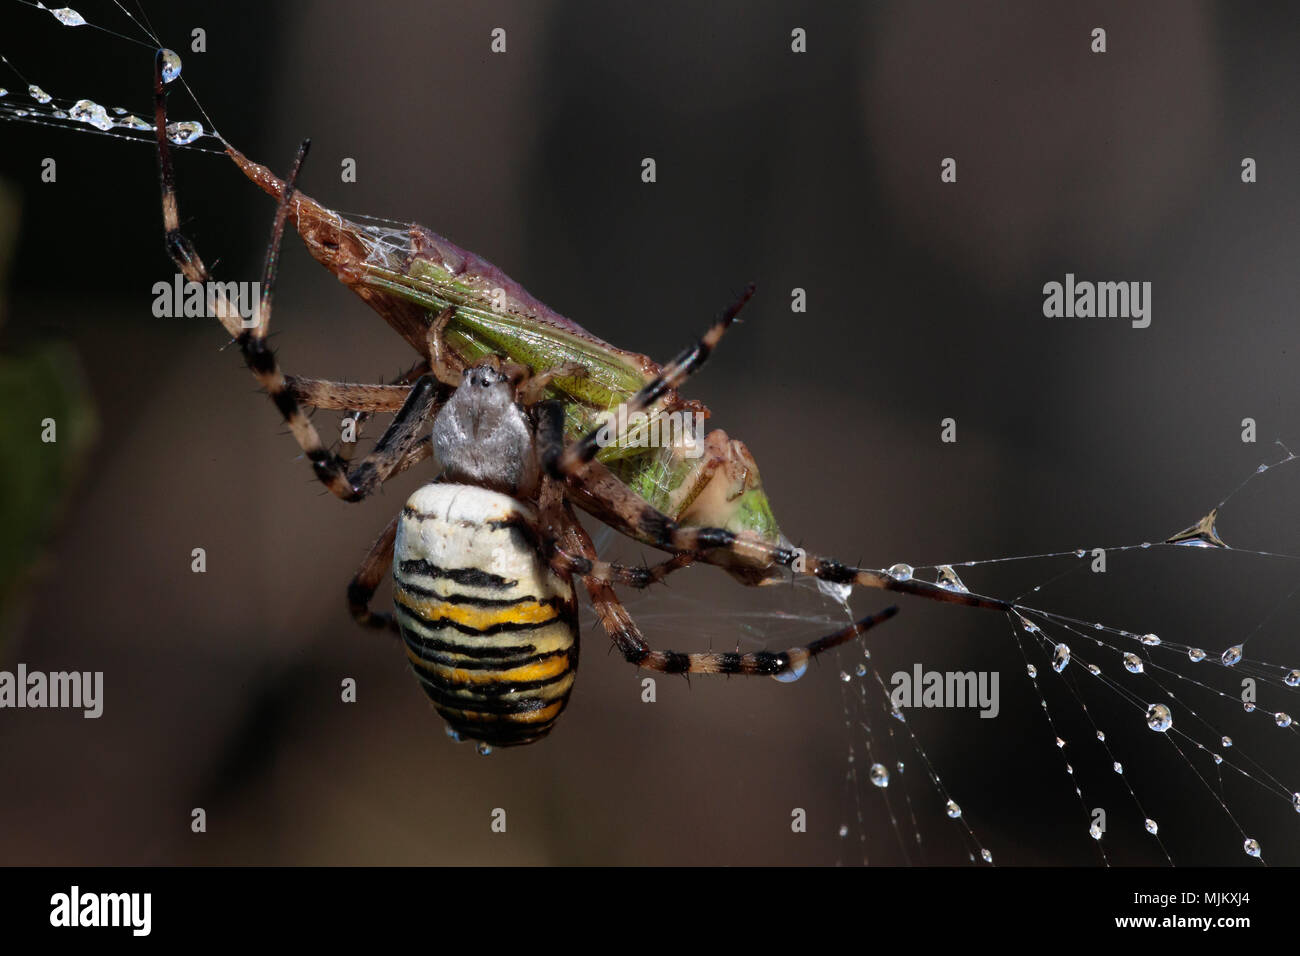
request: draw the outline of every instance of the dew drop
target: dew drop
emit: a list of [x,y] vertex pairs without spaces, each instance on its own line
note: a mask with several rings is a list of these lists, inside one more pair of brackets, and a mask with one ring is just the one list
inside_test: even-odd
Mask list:
[[1161,645],[1161,640],[1155,633],[1149,633],[1141,636],[1139,639],[1142,644],[1150,646]]
[[897,772],[901,774],[904,772],[904,766],[905,766],[903,761],[897,761],[896,766]]
[[1248,713],[1252,713],[1256,710],[1256,705],[1252,702],[1248,701],[1243,703],[1243,709]]
[[151,130],[154,128],[152,124],[133,114],[128,114],[114,124],[121,128],[128,128],[138,130]]
[[1056,645],[1053,656],[1052,666],[1053,670],[1059,673],[1063,671],[1070,662],[1070,649],[1064,642]]
[[1169,730],[1173,724],[1172,714],[1167,705],[1157,703],[1149,705],[1146,715],[1146,721],[1149,728],[1154,731],[1163,733]]
[[1284,679],[1285,685],[1292,687],[1300,686],[1300,669],[1293,669],[1288,673]]
[[1106,739],[1105,733],[1098,729],[1095,733],[1096,739],[1099,741],[1104,742]]
[[450,726],[448,725],[444,728],[447,736],[455,742],[462,742],[462,738],[460,734]]
[[1237,664],[1242,658],[1243,645],[1239,644],[1228,648],[1221,654],[1221,663],[1228,667]]
[[1090,825],[1089,831],[1090,835],[1094,840],[1099,841],[1102,839],[1103,833],[1101,826],[1095,822]]
[[1086,549],[1080,549],[1074,550],[1074,555],[1080,558],[1084,557],[1086,553]]
[[1193,662],[1198,662],[1203,661],[1207,656],[1207,652],[1200,648],[1194,647],[1188,650],[1189,659]]
[[888,769],[883,765],[879,763],[875,763],[870,767],[869,774],[869,778],[872,784],[880,788],[888,788],[890,777]]
[[1039,627],[1031,621],[1022,615],[1018,615],[1019,621],[1022,627],[1026,632],[1031,634],[1039,632]]
[[849,830],[848,825],[841,825],[838,832],[840,837],[843,838],[847,837]]
[[847,683],[851,681],[851,675],[845,671],[840,671],[839,677],[841,681]]
[[61,23],[66,26],[73,27],[84,25],[88,23],[80,13],[68,7],[53,9],[48,11]]
[[982,859],[987,863],[993,863],[993,857],[991,853],[988,849],[981,848],[980,854]]
[[969,593],[967,587],[950,565],[941,565],[938,569],[937,585],[947,590],[959,593]]
[[911,566],[904,563],[898,563],[888,568],[887,573],[894,579],[900,581],[906,581],[912,579],[914,569]]
[[866,675],[867,671],[865,664],[859,663],[856,668],[855,672],[857,676],[861,677]]
[[1058,749],[1063,749],[1066,745],[1066,741],[1059,736],[1055,738]]
[[1113,763],[1113,769],[1116,774],[1123,774],[1123,765],[1117,761]]
[[1211,755],[1216,765],[1222,764],[1223,760],[1222,756],[1216,753]]
[[29,84],[28,89],[29,95],[37,102],[43,105],[51,102],[52,97],[41,88],[35,84]]
[[1032,664],[1028,664],[1026,669],[1027,673],[1031,678],[1035,678],[1038,672],[1035,666],[1031,663]]
[[483,756],[488,756],[493,752],[492,747],[485,742],[479,742],[476,749],[479,754]]
[[166,128],[167,137],[174,145],[185,145],[191,143],[203,136],[204,132],[202,124],[196,121],[184,121],[170,124]]
[[1094,664],[1089,664],[1087,668],[1090,673],[1094,676],[1098,676],[1102,673],[1100,667]]
[[1277,726],[1284,728],[1289,727],[1292,723],[1292,719],[1286,712],[1279,712],[1275,714],[1275,722]]
[[1233,746],[1233,742],[1231,737],[1226,735],[1221,738],[1221,745],[1226,748]]
[[124,108],[120,107],[114,107],[110,109],[112,113],[117,116],[121,116],[125,115],[128,111]]
[[70,112],[70,118],[77,121],[87,123],[101,130],[113,129],[114,123],[103,106],[83,98],[75,103]]
[[805,655],[793,662],[787,670],[771,675],[772,679],[784,683],[792,683],[800,679],[807,672],[808,664],[808,657]]
[[1156,821],[1150,818],[1145,818],[1145,828],[1149,833],[1156,834],[1158,833],[1158,825]]
[[1134,674],[1142,673],[1144,669],[1143,661],[1134,654],[1130,652],[1126,652],[1123,656],[1125,669]]
[[1261,856],[1261,847],[1257,840],[1249,838],[1244,841],[1243,849],[1248,856],[1258,858]]
[[4,97],[8,94],[8,90],[0,86],[0,97]]
[[1296,812],[1300,813],[1300,791],[1292,794],[1292,804]]
[[169,49],[163,49],[162,54],[162,78],[165,83],[170,83],[180,76],[182,68],[181,58],[173,51]]
[[1182,546],[1205,548],[1227,548],[1226,543],[1219,537],[1215,524],[1217,517],[1217,508],[1215,508],[1194,525],[1187,528],[1170,536],[1164,543]]
[[960,806],[955,802],[949,798],[946,805],[946,812],[949,818],[956,819],[960,817],[962,813]]

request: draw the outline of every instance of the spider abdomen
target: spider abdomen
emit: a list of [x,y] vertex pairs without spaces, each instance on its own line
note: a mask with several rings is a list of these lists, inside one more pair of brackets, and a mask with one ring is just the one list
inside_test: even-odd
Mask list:
[[500,746],[530,743],[547,734],[567,703],[578,661],[578,630],[575,598],[570,578],[554,572],[540,554],[531,530],[535,520],[531,506],[503,494],[471,485],[429,484],[416,491],[406,504],[396,534],[393,569],[395,610],[411,668],[451,730],[460,736]]

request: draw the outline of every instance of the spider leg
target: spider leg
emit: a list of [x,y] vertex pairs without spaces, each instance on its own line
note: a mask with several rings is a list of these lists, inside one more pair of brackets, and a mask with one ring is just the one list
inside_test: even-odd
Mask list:
[[162,77],[162,51],[158,52],[155,63],[155,115],[163,215],[167,252],[188,281],[208,285],[217,317],[239,346],[247,366],[280,412],[290,431],[311,463],[316,476],[335,496],[348,501],[358,501],[368,493],[349,480],[346,461],[325,448],[317,431],[290,387],[265,339],[270,317],[271,299],[277,269],[279,249],[294,191],[294,183],[307,149],[306,141],[300,148],[291,173],[281,194],[263,274],[262,296],[256,320],[251,327],[246,324],[221,287],[217,283],[208,284],[212,276],[191,241],[181,230],[171,154],[166,133],[167,120],[166,93]]
[[[603,627],[628,662],[650,670],[673,674],[730,674],[779,676],[800,673],[810,658],[853,639],[896,614],[899,609],[894,605],[803,646],[776,652],[765,651],[744,653],[707,652],[687,653],[651,650],[630,615],[607,582],[582,574],[584,583]],[[566,504],[566,524],[561,537],[562,546],[575,550],[588,561],[596,564],[597,554],[590,538]]]
[[[700,339],[677,356],[654,378],[629,399],[625,405],[628,419],[648,408],[671,390],[676,388],[703,364],[754,292],[754,287],[751,283],[741,295],[719,318]],[[600,449],[604,428],[596,428],[563,450],[557,466],[560,473],[569,474],[577,473],[583,465],[593,460]]]
[[393,557],[396,532],[401,515],[397,514],[389,523],[375,542],[347,588],[347,601],[350,613],[357,624],[367,628],[388,630],[395,634],[399,633],[395,619],[392,614],[371,612],[369,605],[376,590],[391,568]]
[[446,346],[444,336],[446,326],[455,314],[455,306],[449,305],[438,313],[430,325],[426,337],[426,342],[432,370],[439,380],[453,386],[459,386],[466,365],[453,350]]

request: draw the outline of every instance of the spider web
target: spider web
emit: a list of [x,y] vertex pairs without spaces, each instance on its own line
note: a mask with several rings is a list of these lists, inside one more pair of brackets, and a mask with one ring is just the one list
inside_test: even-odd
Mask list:
[[[1152,529],[1148,540],[1005,557],[933,561],[897,573],[961,583],[976,592],[1014,600],[1019,610],[1007,616],[947,613],[934,631],[901,620],[833,652],[831,667],[811,668],[807,680],[836,682],[842,719],[843,777],[839,863],[1299,863],[1293,835],[1300,799],[1294,720],[1300,672],[1292,635],[1297,618],[1297,529],[1280,520],[1300,489],[1300,465],[1281,442],[1277,453],[1183,529]],[[676,586],[626,598],[630,609],[653,644],[670,634],[675,649],[717,648],[752,650],[798,645],[843,625],[860,601],[800,578],[786,588],[742,589],[730,608],[709,593]],[[0,99],[0,119],[152,143],[151,108],[103,107],[0,55],[11,77]],[[1000,717],[983,721],[973,709],[896,707],[891,700],[893,677],[919,665],[927,670],[999,673]],[[143,40],[29,0],[13,0],[55,27],[98,30],[145,48],[157,45],[146,26],[119,3],[99,6],[125,20]],[[178,134],[176,148],[219,152],[220,137],[196,99],[204,131]],[[372,224],[376,240],[402,242],[403,223],[357,215]],[[637,560],[606,531],[596,541],[615,558]],[[909,619],[925,616],[925,601],[904,604]],[[589,635],[599,630],[589,609],[582,624]],[[1254,682],[1255,699],[1242,700],[1245,680]]]

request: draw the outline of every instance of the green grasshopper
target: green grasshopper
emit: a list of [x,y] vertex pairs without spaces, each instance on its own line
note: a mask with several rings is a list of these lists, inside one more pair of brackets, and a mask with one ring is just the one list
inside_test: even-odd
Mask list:
[[[455,311],[440,332],[443,341],[466,366],[490,355],[501,355],[535,373],[563,366],[580,366],[586,374],[555,377],[549,388],[565,405],[565,437],[574,440],[598,425],[602,415],[627,402],[641,387],[661,373],[662,367],[647,356],[615,347],[544,304],[496,266],[415,223],[402,232],[353,221],[296,191],[287,216],[312,256],[368,304],[415,349],[423,354],[432,323],[449,306]],[[649,421],[618,442],[603,448],[596,457],[653,506],[687,525],[752,532],[773,543],[783,538],[761,481],[758,467],[745,444],[713,429],[694,452],[681,443],[637,444],[641,436],[669,413],[709,415],[707,407],[670,391],[648,414]],[[279,201],[286,182],[228,145],[226,153],[251,181]]]

